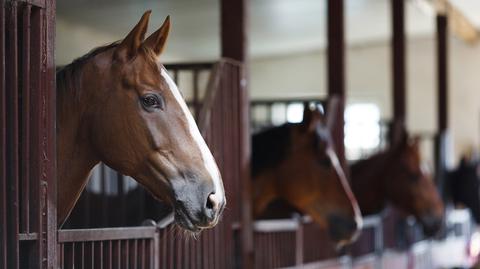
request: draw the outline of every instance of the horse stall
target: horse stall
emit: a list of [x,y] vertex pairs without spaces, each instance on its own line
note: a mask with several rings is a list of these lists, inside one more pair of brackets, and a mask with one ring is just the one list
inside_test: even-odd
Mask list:
[[[257,247],[255,262],[255,268],[406,268],[438,268],[458,266],[468,266],[471,258],[467,256],[466,250],[474,232],[472,225],[472,218],[468,210],[451,209],[447,210],[445,227],[442,233],[432,239],[426,238],[423,234],[421,225],[412,217],[407,218],[396,209],[390,207],[379,214],[364,217],[361,233],[355,243],[343,249],[336,249],[326,232],[313,222],[309,216],[301,216],[298,212],[294,212],[289,217],[281,212],[282,218],[276,219],[279,208],[273,208],[271,215],[265,215],[266,219],[260,219],[253,222],[254,243]],[[254,132],[290,121],[301,121],[303,106],[313,104],[327,110],[328,101],[320,98],[300,98],[292,99],[251,100],[251,128]],[[388,120],[381,120],[377,123],[379,127],[378,146],[360,156],[360,160],[387,148],[389,144],[389,129],[392,125],[388,124]],[[433,164],[435,153],[435,134],[419,134],[414,136],[419,138],[422,155],[427,157],[428,163]]]
[[235,240],[239,240],[239,232],[241,220],[241,192],[235,191],[242,188],[240,177],[240,161],[237,155],[227,153],[239,151],[241,130],[240,117],[241,107],[237,100],[242,100],[240,80],[242,76],[242,64],[231,59],[223,59],[216,63],[180,64],[165,65],[178,85],[184,89],[190,108],[197,117],[199,127],[215,157],[223,176],[229,205],[226,213],[217,227],[198,236],[185,234],[172,224],[173,218],[169,208],[154,200],[147,191],[142,188],[131,179],[118,173],[102,164],[97,168],[65,227],[70,229],[59,230],[60,268],[74,268],[96,263],[115,268],[233,268],[239,246],[234,244]]
[[[396,126],[406,127],[406,39],[404,18],[406,0],[391,0],[392,33],[392,115],[375,123],[377,146],[353,151],[344,144],[349,124],[343,116],[347,108],[346,71],[345,9],[343,0],[326,0],[322,10],[326,11],[326,94],[318,92],[309,97],[289,98],[249,98],[251,56],[247,46],[250,6],[247,0],[220,0],[220,52],[208,61],[192,63],[169,63],[164,66],[179,87],[206,143],[214,157],[222,176],[228,203],[217,226],[199,233],[184,231],[169,206],[159,201],[136,181],[101,163],[94,168],[89,181],[66,222],[56,218],[64,205],[58,203],[59,175],[58,137],[59,115],[57,102],[60,97],[56,83],[55,48],[56,0],[0,0],[0,268],[297,268],[345,269],[382,268],[434,268],[471,267],[480,257],[480,237],[468,209],[454,209],[447,205],[442,231],[434,237],[425,236],[423,219],[408,216],[387,202],[386,209],[363,217],[361,232],[353,244],[336,245],[325,228],[318,225],[315,216],[287,210],[287,216],[252,220],[255,205],[251,177],[251,135],[273,126],[302,122],[306,106],[316,109],[310,111],[336,114],[335,122],[323,117],[328,135],[315,124],[314,133],[331,143],[335,164],[328,158],[325,166],[338,168],[337,180],[349,202],[351,238],[359,226],[359,213],[355,199],[343,180],[352,178],[349,160],[360,161],[397,145]],[[448,11],[434,9],[436,19],[438,126],[436,132],[419,133],[419,148],[435,172],[434,189],[443,190],[447,184],[446,158],[451,154],[448,147],[448,119],[447,18],[454,6],[448,3]],[[201,206],[212,207],[210,197],[216,193],[208,191],[207,202]],[[150,14],[146,12],[137,27],[143,27]],[[135,26],[133,40],[144,35]],[[282,14],[289,9],[278,5],[274,11]],[[154,38],[156,43],[164,42],[164,38]],[[163,46],[154,50],[158,57]],[[286,26],[287,17],[279,16]],[[255,14],[252,21],[258,20],[259,16]],[[168,17],[164,25],[170,26]],[[193,50],[195,44],[188,44]],[[81,4],[93,2],[85,0]]]
[[[216,62],[188,64],[172,64],[167,67],[175,81],[190,93],[188,104],[196,119],[200,130],[215,158],[222,174],[229,205],[218,226],[199,235],[184,233],[172,223],[173,218],[168,209],[160,204],[153,208],[148,206],[158,203],[134,181],[102,164],[96,168],[90,181],[71,217],[62,229],[57,228],[56,143],[56,101],[54,47],[55,25],[55,1],[1,1],[0,18],[0,81],[1,169],[0,200],[0,268],[232,268],[248,261],[242,260],[244,231],[249,229],[244,223],[245,215],[243,204],[246,186],[242,183],[248,175],[247,157],[248,138],[245,134],[246,103],[245,70],[243,62],[223,57]],[[231,42],[226,42],[225,47],[231,50],[222,54],[236,58],[237,49],[229,48]],[[236,35],[227,31],[230,39]]]

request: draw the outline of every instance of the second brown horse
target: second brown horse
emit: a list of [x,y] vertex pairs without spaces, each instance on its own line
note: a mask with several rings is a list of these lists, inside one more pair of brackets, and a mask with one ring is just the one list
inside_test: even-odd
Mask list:
[[283,199],[294,206],[303,213],[310,215],[314,221],[322,227],[328,229],[330,235],[333,240],[340,244],[348,243],[355,237],[362,224],[360,212],[356,201],[351,191],[347,180],[332,146],[328,125],[334,121],[332,114],[327,120],[318,109],[312,110],[306,105],[303,122],[298,124],[288,123],[281,126],[272,128],[253,136],[252,143],[252,168],[254,216],[259,217],[269,204],[276,199]]

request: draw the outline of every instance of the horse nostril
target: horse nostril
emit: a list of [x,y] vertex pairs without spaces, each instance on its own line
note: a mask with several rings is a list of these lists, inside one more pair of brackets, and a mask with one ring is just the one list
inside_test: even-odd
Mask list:
[[213,193],[210,193],[207,199],[206,206],[207,209],[211,210],[215,208],[215,204],[216,202],[214,198],[215,194],[215,193],[211,192]]

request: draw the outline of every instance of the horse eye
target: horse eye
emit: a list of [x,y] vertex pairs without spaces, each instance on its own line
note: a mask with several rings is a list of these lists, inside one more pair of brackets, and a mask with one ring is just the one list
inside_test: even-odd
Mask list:
[[144,109],[150,112],[155,111],[153,110],[159,109],[163,110],[164,108],[164,103],[163,98],[155,94],[147,94],[149,95],[142,96],[141,99],[141,103]]

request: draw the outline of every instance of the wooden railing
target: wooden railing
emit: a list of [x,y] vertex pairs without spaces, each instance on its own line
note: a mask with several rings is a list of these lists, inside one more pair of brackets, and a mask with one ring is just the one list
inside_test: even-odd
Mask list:
[[159,245],[159,234],[155,226],[149,227],[110,228],[96,229],[58,230],[58,249],[59,253],[58,263],[58,268],[66,269],[77,268],[159,268],[159,257],[158,253]]

